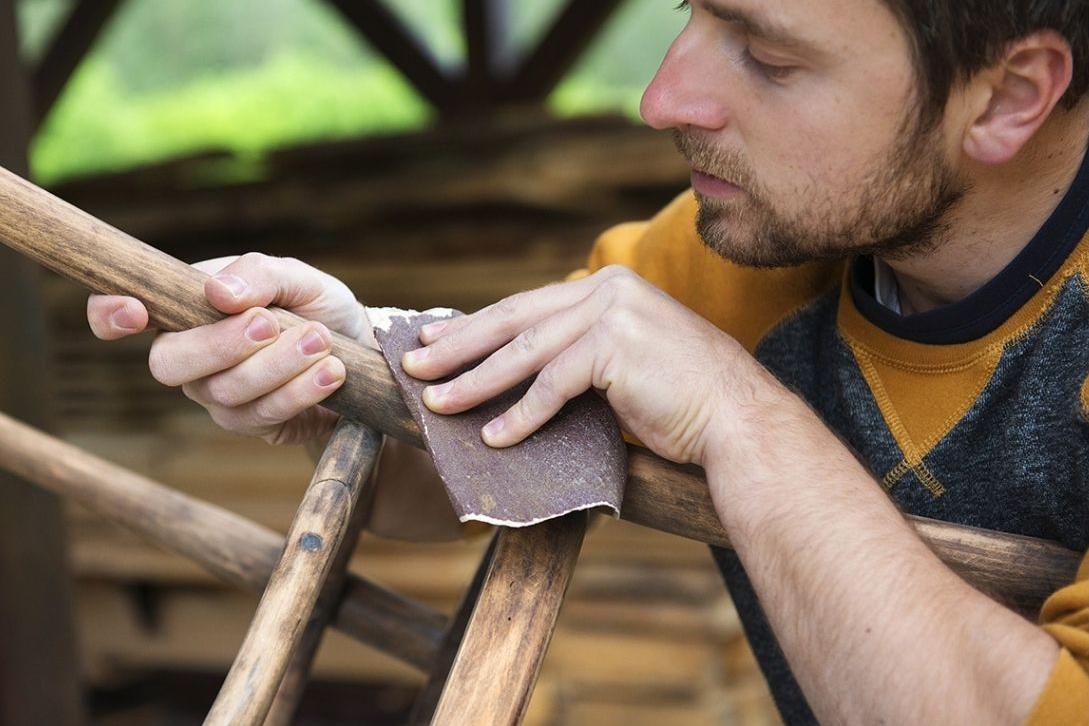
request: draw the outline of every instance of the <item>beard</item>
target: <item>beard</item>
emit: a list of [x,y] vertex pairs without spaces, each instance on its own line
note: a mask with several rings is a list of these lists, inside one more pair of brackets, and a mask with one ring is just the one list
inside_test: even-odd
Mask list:
[[959,179],[942,154],[938,131],[906,127],[888,154],[883,154],[850,194],[808,200],[789,213],[773,206],[769,193],[740,154],[717,148],[704,136],[675,129],[672,135],[679,150],[696,169],[729,182],[746,192],[738,200],[725,201],[698,195],[697,229],[704,244],[721,257],[741,265],[753,267],[787,267],[820,260],[842,260],[861,253],[888,259],[901,259],[934,250],[946,240],[947,217],[967,191],[967,186]]

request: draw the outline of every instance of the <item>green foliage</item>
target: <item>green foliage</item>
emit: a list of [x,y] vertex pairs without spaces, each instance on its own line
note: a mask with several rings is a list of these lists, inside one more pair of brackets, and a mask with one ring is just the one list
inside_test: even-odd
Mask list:
[[[418,128],[431,121],[432,112],[398,73],[372,51],[327,3],[311,0],[127,0],[44,123],[31,147],[31,168],[38,182],[47,184],[71,177],[118,169],[207,150],[227,150],[253,167],[263,151],[295,143]],[[550,100],[550,107],[560,115],[614,111],[636,116],[640,94],[684,18],[671,10],[672,0],[630,0]],[[464,54],[458,0],[390,0],[392,8],[425,42],[443,65],[456,74]],[[561,0],[536,0],[509,5],[512,49],[522,52],[545,30]],[[67,4],[64,0],[22,0],[20,8],[27,58],[37,55]]]

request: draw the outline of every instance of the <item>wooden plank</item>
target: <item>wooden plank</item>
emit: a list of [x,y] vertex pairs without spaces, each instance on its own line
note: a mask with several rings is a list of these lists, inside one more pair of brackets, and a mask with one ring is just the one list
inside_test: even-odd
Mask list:
[[499,532],[493,558],[431,723],[442,726],[469,723],[482,726],[520,723],[524,716],[559,615],[560,609],[580,551],[587,524],[587,513],[580,512],[522,529],[504,529]]
[[[0,698],[0,724],[78,724],[83,720],[69,573],[65,557],[66,541],[60,506],[55,496],[32,487],[15,477],[0,473]],[[7,249],[0,251],[0,408],[43,424],[47,419],[44,391],[47,373],[38,271]],[[26,148],[29,137],[29,97],[19,57],[14,0],[0,0],[0,160],[0,164],[26,173]]]
[[369,481],[381,447],[381,434],[353,422],[343,419],[338,425],[319,463],[287,535],[285,548],[272,574],[245,639],[204,724],[211,726],[257,726],[264,722],[323,587],[325,578],[344,547],[344,540],[361,498],[370,496],[363,494],[364,484]]
[[446,112],[458,104],[458,88],[441,69],[433,57],[406,26],[379,0],[328,0],[361,34],[369,43],[403,74],[419,93],[437,109]]
[[570,0],[539,43],[517,70],[508,86],[507,98],[516,101],[543,101],[567,74],[620,5],[623,0]]
[[[0,169],[0,240],[45,266],[96,291],[129,294],[144,300],[157,327],[168,330],[186,329],[223,318],[207,302],[203,293],[204,275],[181,262],[122,233],[14,175]],[[1052,542],[918,518],[908,518],[937,555],[971,584],[1022,613],[1034,613],[1048,595],[1071,581],[1083,553],[1074,552]],[[729,539],[715,512],[705,480],[697,468],[672,464],[639,447],[629,447],[629,478],[621,517],[633,522],[714,545],[730,547]],[[348,372],[346,384],[322,404],[339,413],[421,447],[420,432],[408,412],[381,354],[343,336],[334,335],[333,353],[345,363]],[[283,328],[301,324],[303,319],[282,310],[274,310]]]
[[93,45],[119,6],[121,0],[77,0],[60,27],[54,35],[32,74],[32,89],[36,126],[46,117],[77,68]]
[[497,531],[492,537],[472,579],[464,593],[457,611],[448,626],[434,664],[425,685],[413,705],[408,724],[420,726],[431,723],[441,695],[446,684],[465,635],[466,630],[478,602],[487,576],[492,566],[499,537],[501,532]]
[[[194,560],[223,580],[243,588],[260,591],[266,585],[284,548],[284,539],[271,530],[221,508],[193,498],[114,465],[0,414],[0,465],[53,492],[67,496],[163,546]],[[334,625],[359,640],[425,670],[431,666],[447,619],[429,608],[403,598],[361,578],[350,575]]]

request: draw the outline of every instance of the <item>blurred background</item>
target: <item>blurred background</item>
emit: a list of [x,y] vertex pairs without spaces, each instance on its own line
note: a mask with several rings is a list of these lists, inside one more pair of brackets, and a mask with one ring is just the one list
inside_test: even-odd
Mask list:
[[[0,55],[3,164],[137,238],[186,261],[256,250],[300,258],[341,278],[368,304],[473,310],[510,293],[556,280],[581,265],[595,236],[614,223],[650,216],[687,186],[688,169],[666,136],[642,128],[636,115],[640,94],[686,17],[662,0],[0,0],[0,26],[11,39]],[[25,495],[16,483],[2,481],[0,552],[17,550],[21,526],[52,546],[0,560],[7,587],[0,606],[31,635],[0,644],[0,681],[9,681],[0,709],[11,723],[50,711],[97,724],[187,724],[201,721],[241,641],[257,598],[228,589],[202,570],[73,505]],[[760,724],[779,722],[705,546],[617,521],[602,521],[589,535],[526,721],[533,724]],[[159,386],[146,371],[150,335],[113,343],[96,341],[85,326],[85,291],[50,274],[35,271],[37,302],[10,311],[1,330],[3,353],[38,372],[35,383],[2,381],[1,408],[125,467],[284,531],[314,467],[302,448],[277,448],[222,432],[178,391]],[[323,644],[298,723],[402,723],[423,680],[420,673],[333,632]],[[352,570],[448,613],[453,611],[488,538],[440,545],[406,544],[364,536]],[[28,672],[50,679],[54,702],[43,708],[33,691],[12,700],[13,667],[28,662]],[[10,262],[0,279],[9,288],[18,273]],[[30,632],[46,610],[53,626]]]

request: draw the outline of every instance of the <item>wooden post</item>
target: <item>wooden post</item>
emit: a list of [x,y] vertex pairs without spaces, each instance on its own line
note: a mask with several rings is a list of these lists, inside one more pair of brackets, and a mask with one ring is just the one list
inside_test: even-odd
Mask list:
[[[10,475],[0,474],[0,724],[78,724],[83,720],[65,531],[60,503],[54,495],[31,486]],[[0,408],[40,424],[46,423],[44,327],[38,285],[38,270],[6,248],[0,251]],[[25,174],[31,114],[25,74],[19,60],[14,0],[0,0],[0,147],[0,164]]]
[[503,529],[499,533],[492,561],[441,696],[432,723],[442,726],[469,724],[476,726],[519,724],[524,716],[579,554],[588,521],[584,511],[522,529]]

